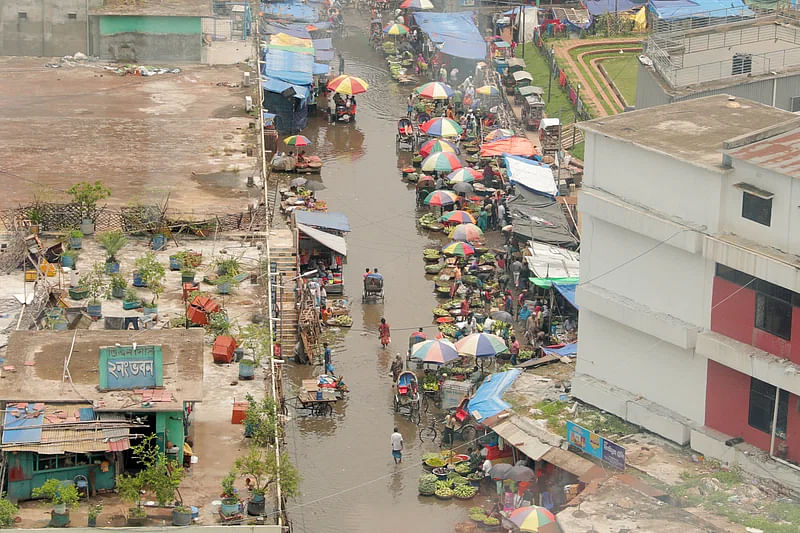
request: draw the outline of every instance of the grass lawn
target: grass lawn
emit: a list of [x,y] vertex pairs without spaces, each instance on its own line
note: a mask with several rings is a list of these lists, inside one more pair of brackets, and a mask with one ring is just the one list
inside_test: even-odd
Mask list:
[[[577,66],[583,76],[591,86],[592,90],[598,99],[605,112],[611,115],[622,112],[623,109],[617,105],[611,93],[611,89],[603,82],[601,73],[591,67],[591,60],[600,58],[611,57],[616,57],[616,53],[602,53],[584,55],[584,59],[585,63],[579,60],[579,56],[588,52],[612,49],[626,50],[640,47],[639,43],[630,43],[625,45],[613,46],[608,44],[602,45],[589,45],[573,48],[569,50],[569,54]],[[566,67],[568,74],[574,74],[569,67]]]
[[636,96],[638,61],[637,56],[633,54],[624,54],[601,62],[609,77],[623,96],[627,105],[632,106],[636,104]]

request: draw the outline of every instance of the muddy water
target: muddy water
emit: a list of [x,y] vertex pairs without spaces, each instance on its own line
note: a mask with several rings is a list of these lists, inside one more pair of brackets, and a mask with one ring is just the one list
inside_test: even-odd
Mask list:
[[[400,87],[391,79],[382,57],[368,47],[366,30],[350,28],[350,37],[335,44],[344,54],[347,72],[366,79],[372,88],[358,99],[357,123],[330,125],[318,119],[304,133],[314,141],[314,150],[324,161],[322,180],[328,188],[317,195],[328,202],[329,209],[346,213],[353,230],[347,237],[348,255],[344,275],[347,297],[352,303],[353,326],[334,349],[333,360],[337,374],[343,375],[351,391],[345,402],[338,405],[332,418],[297,417],[288,424],[287,447],[303,475],[302,495],[288,505],[295,532],[451,532],[455,523],[467,519],[466,508],[483,503],[477,496],[469,505],[455,501],[446,502],[418,496],[416,483],[421,472],[420,456],[432,446],[419,443],[418,427],[393,411],[393,392],[389,366],[396,353],[406,353],[409,334],[421,325],[431,337],[437,329],[430,326],[435,299],[432,290],[433,283],[424,276],[422,249],[442,244],[417,227],[413,187],[401,182],[399,169],[411,161],[409,152],[395,152],[396,121],[405,113],[405,97],[414,86]],[[361,277],[366,267],[377,267],[385,278],[385,304],[361,304]],[[397,425],[404,437],[406,448],[402,465],[394,465],[390,450],[390,434]],[[382,316],[391,324],[392,342],[384,351],[377,340],[377,327]],[[288,370],[293,387],[299,386],[300,380],[320,371],[294,365]]]

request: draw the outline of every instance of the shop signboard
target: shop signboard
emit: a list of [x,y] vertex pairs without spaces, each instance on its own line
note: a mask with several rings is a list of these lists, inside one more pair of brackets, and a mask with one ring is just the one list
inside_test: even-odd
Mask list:
[[117,390],[156,387],[163,385],[162,358],[161,346],[153,345],[146,345],[142,346],[113,346],[100,348],[99,373],[99,390]]
[[622,447],[581,426],[570,421],[567,421],[567,440],[569,445],[579,449],[589,455],[598,458],[615,468],[622,470],[625,468],[625,449]]

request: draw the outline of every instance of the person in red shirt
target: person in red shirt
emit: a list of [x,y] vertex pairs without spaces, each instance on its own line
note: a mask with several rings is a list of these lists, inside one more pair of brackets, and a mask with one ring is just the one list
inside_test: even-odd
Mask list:
[[510,349],[511,355],[511,365],[516,366],[518,361],[518,357],[520,349],[520,343],[513,334],[510,339],[512,341]]
[[468,299],[465,298],[461,303],[460,308],[461,318],[464,319],[468,316],[470,307],[470,303]]

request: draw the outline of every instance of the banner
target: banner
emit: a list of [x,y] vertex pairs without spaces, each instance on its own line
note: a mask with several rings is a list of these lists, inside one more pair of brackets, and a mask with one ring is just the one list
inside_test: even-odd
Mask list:
[[615,468],[622,470],[625,468],[625,449],[622,447],[581,426],[570,421],[567,421],[567,440],[569,445],[579,449],[588,455],[595,457]]

